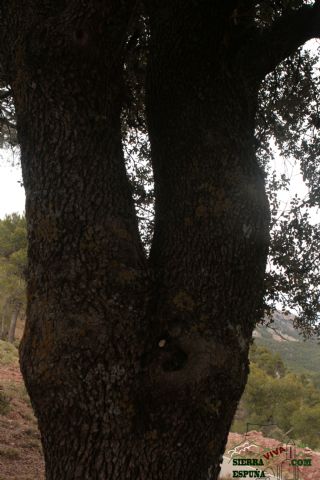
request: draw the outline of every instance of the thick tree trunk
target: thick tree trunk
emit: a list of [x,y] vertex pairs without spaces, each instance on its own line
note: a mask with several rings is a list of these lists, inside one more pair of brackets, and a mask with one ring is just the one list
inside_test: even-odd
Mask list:
[[18,3],[8,1],[8,18],[21,18],[10,44],[11,78],[17,113],[24,182],[26,190],[29,245],[28,300],[26,329],[21,347],[21,367],[41,431],[48,480],[94,479],[123,480],[195,480],[216,479],[230,424],[246,382],[248,370],[248,349],[254,324],[259,314],[268,239],[268,211],[261,174],[256,164],[252,146],[256,91],[250,93],[227,65],[210,59],[207,76],[198,58],[200,45],[196,39],[187,53],[187,34],[198,34],[203,28],[178,25],[179,43],[163,26],[168,19],[156,26],[155,17],[163,18],[171,11],[150,10],[152,41],[147,92],[149,122],[157,193],[155,234],[149,266],[142,251],[122,154],[120,125],[122,53],[131,1],[123,11],[117,2],[88,2],[86,9],[74,1],[63,8],[64,2],[57,2],[55,7],[24,6],[18,16]]
[[18,316],[21,308],[21,304],[19,303],[18,303],[14,306],[11,317],[9,330],[8,337],[8,342],[13,343],[15,339],[15,334]]
[[131,449],[131,445],[142,441],[133,426],[137,413],[137,398],[139,366],[142,353],[146,271],[143,250],[139,239],[132,198],[123,160],[120,127],[122,51],[131,2],[125,2],[128,11],[119,7],[119,2],[87,2],[86,6],[79,6],[79,2],[70,2],[63,10],[61,1],[46,7],[26,2],[23,7],[14,2],[7,2],[13,6],[7,13],[9,20],[16,19],[21,28],[13,33],[10,55],[13,61],[11,80],[16,108],[24,184],[26,192],[26,213],[28,225],[28,301],[26,326],[20,354],[22,371],[39,424],[46,464],[46,478],[52,480],[123,478],[136,478],[148,464],[142,455],[141,445]]
[[[157,297],[153,306],[154,331],[166,338],[168,346],[162,366],[168,377],[151,361],[164,394],[172,402],[179,397],[188,416],[181,416],[187,423],[187,418],[198,419],[190,428],[188,458],[188,478],[216,478],[219,471],[219,456],[223,453],[230,425],[247,380],[248,366],[248,352],[254,326],[262,314],[263,284],[269,237],[269,209],[264,187],[263,173],[257,163],[254,150],[254,124],[259,83],[252,72],[248,71],[242,58],[226,46],[225,23],[221,21],[219,9],[210,2],[203,2],[201,9],[198,2],[187,3],[146,0],[150,21],[151,41],[146,92],[148,121],[154,171],[156,198],[155,233],[151,251],[151,263],[155,273]],[[171,458],[178,458],[177,448]],[[171,387],[170,397],[165,391]]]

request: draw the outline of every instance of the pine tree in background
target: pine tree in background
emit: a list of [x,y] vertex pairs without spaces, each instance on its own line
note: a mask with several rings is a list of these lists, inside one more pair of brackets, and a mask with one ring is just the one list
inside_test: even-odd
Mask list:
[[25,217],[17,214],[8,215],[2,220],[0,220],[0,296],[2,308],[1,316],[1,338],[13,343],[15,338],[15,332],[18,316],[23,314],[26,302],[26,295],[25,272],[27,261],[27,241],[26,222]]
[[[320,3],[297,0],[227,0],[222,2],[205,0],[79,1],[9,0],[0,3],[0,71],[3,105],[0,122],[6,144],[16,141],[12,134],[16,123],[26,197],[26,215],[28,228],[27,323],[20,354],[22,370],[41,431],[48,480],[94,479],[215,480],[234,413],[246,383],[248,372],[248,352],[254,327],[263,315],[266,303],[280,299],[301,310],[298,323],[306,334],[319,334],[318,228],[310,224],[307,208],[319,204],[319,129],[317,59],[302,48],[306,41],[320,36]],[[309,193],[307,200],[295,199],[278,227],[273,225],[278,205],[273,192],[288,180],[270,175],[265,189],[271,139],[285,157],[298,156]],[[270,204],[272,225],[271,260],[277,268],[265,273],[270,237]],[[149,243],[147,256],[138,230],[138,217],[144,217],[144,241]],[[133,182],[129,183],[123,156],[127,156],[127,169],[133,168]],[[151,164],[155,189],[145,186],[151,180]],[[154,200],[154,226],[150,209]]]

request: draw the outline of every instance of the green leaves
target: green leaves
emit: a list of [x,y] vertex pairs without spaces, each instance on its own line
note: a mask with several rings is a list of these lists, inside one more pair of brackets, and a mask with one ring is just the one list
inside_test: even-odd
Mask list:
[[[301,47],[292,57],[287,59],[265,79],[259,95],[260,99],[256,122],[257,155],[267,174],[267,189],[271,210],[271,241],[268,270],[266,274],[266,308],[272,309],[281,304],[284,310],[293,310],[297,314],[296,324],[305,336],[320,335],[319,320],[320,307],[319,260],[320,225],[315,223],[312,214],[320,202],[320,140],[318,126],[320,102],[319,54],[314,47],[312,51]],[[290,168],[280,177],[270,167],[270,161],[280,154],[290,164],[298,164],[308,190],[307,194],[303,199],[298,194],[289,201],[282,211],[277,192],[288,190],[290,183]]]
[[15,213],[6,216],[4,220],[0,220],[0,256],[3,257],[8,258],[14,253],[22,249],[25,249],[27,245],[26,234],[26,223],[25,218]]
[[241,421],[237,420],[236,429],[245,430],[247,423],[264,425],[274,424],[279,428],[274,428],[273,435],[280,440],[285,440],[285,432],[290,431],[290,437],[307,445],[312,448],[319,448],[320,444],[319,435],[320,428],[319,419],[320,391],[314,384],[312,379],[307,375],[297,375],[288,371],[279,355],[274,355],[265,348],[253,345],[250,354],[250,376],[240,405]]
[[266,299],[270,305],[280,301],[285,308],[295,311],[297,315],[295,322],[305,336],[320,335],[318,319],[320,308],[320,274],[319,259],[320,225],[312,222],[308,205],[305,201],[301,201],[298,197],[294,197],[289,204],[288,210],[284,212],[272,230],[272,240],[270,252],[272,267],[266,274],[266,284],[267,290]]
[[18,305],[24,305],[26,300],[25,297],[25,272],[27,261],[27,238],[25,217],[17,214],[7,215],[4,220],[0,220],[0,303],[2,306],[2,335],[7,328],[4,324],[8,323],[10,315],[10,311]]

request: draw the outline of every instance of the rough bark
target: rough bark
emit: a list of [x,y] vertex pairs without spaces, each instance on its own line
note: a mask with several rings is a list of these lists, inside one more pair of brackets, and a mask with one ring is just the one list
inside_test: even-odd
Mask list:
[[258,78],[262,79],[269,73],[275,69],[278,64],[291,55],[301,46],[309,40],[320,37],[320,1],[316,0],[313,5],[304,5],[297,10],[292,10],[288,8],[281,17],[276,20],[269,28],[262,32],[258,31],[250,38],[247,46],[244,50],[247,62],[256,73]]
[[20,2],[12,0],[2,6],[2,23],[7,26],[5,67],[9,74],[15,100],[24,181],[27,198],[26,211],[29,238],[28,301],[26,328],[21,348],[21,367],[41,431],[48,480],[94,479],[125,480],[131,479],[194,480],[216,479],[230,424],[247,379],[249,347],[252,331],[261,312],[262,288],[267,251],[269,217],[263,177],[254,155],[254,125],[259,77],[244,60],[245,54],[232,43],[235,36],[228,16],[231,2],[224,9],[215,2],[146,1],[151,33],[147,86],[147,110],[155,179],[156,199],[155,233],[149,261],[143,255],[121,147],[122,52],[131,18],[134,14],[134,2],[92,1]]
[[147,463],[139,447],[130,451],[129,445],[135,443],[132,425],[136,410],[135,402],[142,345],[141,337],[146,278],[145,260],[138,233],[131,194],[123,160],[120,129],[122,51],[132,7],[128,1],[122,9],[117,2],[87,2],[80,7],[77,1],[51,3],[34,2],[8,2],[5,13],[12,32],[11,42],[7,40],[11,62],[11,81],[16,109],[24,184],[26,192],[26,214],[28,226],[28,300],[26,328],[21,347],[21,368],[39,424],[46,464],[46,479],[144,478],[138,473]]
[[13,343],[15,339],[15,333],[16,329],[17,321],[21,307],[21,305],[22,304],[18,303],[14,306],[11,317],[9,330],[8,335],[8,342]]
[[[168,346],[161,369],[153,362],[159,387],[172,404],[172,411],[166,407],[174,425],[177,408],[173,399],[180,397],[185,413],[178,417],[186,426],[189,417],[196,420],[185,433],[188,462],[188,476],[184,470],[179,478],[216,478],[219,470],[219,457],[223,452],[230,424],[247,379],[248,367],[247,355],[253,328],[261,313],[262,286],[267,252],[269,215],[263,177],[254,155],[254,122],[259,84],[236,58],[233,49],[223,42],[225,32],[210,3],[200,11],[196,5],[187,7],[179,3],[151,2],[147,3],[150,20],[151,40],[147,86],[147,108],[156,190],[156,212],[155,233],[151,253],[151,263],[155,272],[157,297],[153,306],[154,330],[166,339]],[[180,454],[176,447],[171,455],[176,464]],[[171,433],[179,444],[178,435]]]

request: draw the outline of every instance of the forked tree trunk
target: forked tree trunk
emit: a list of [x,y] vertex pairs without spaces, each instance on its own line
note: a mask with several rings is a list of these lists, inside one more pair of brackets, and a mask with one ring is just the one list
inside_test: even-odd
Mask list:
[[[225,64],[212,64],[204,81],[197,38],[187,53],[188,26],[179,28],[180,42],[170,36],[170,31],[156,29],[156,11],[150,11],[152,38],[147,90],[148,112],[156,186],[156,226],[150,261],[146,260],[139,239],[132,198],[123,162],[120,127],[122,51],[132,2],[126,2],[126,11],[116,2],[89,2],[85,8],[74,2],[60,12],[62,2],[39,9],[22,7],[18,31],[13,31],[10,46],[12,84],[17,113],[24,182],[26,188],[29,254],[27,323],[21,349],[22,371],[40,427],[48,480],[94,479],[109,480],[195,480],[216,479],[230,424],[247,379],[249,341],[259,313],[268,239],[268,209],[261,175],[252,148],[256,93],[235,82],[238,73]],[[17,2],[8,1],[8,19],[17,17]],[[201,32],[191,25],[194,36]]]

